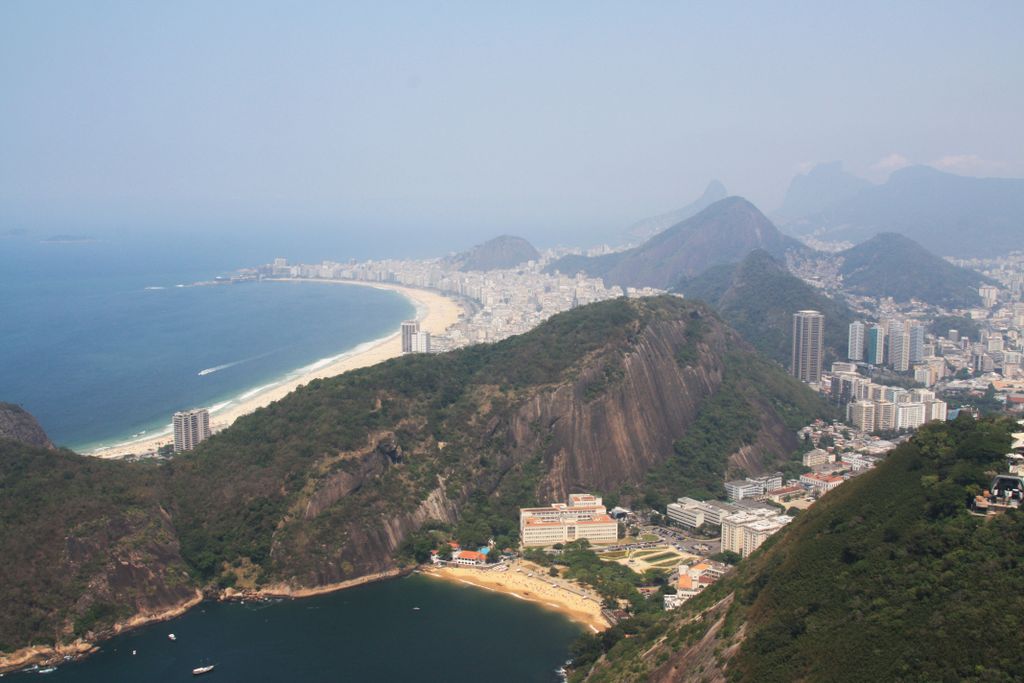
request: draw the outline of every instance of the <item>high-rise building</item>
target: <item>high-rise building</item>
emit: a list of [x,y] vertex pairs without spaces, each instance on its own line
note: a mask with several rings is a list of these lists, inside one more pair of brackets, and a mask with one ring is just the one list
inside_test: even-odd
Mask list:
[[925,327],[919,324],[915,323],[908,325],[909,347],[909,361],[911,364],[919,362],[924,358],[925,336]]
[[867,331],[867,352],[865,360],[872,365],[881,365],[884,363],[885,343],[885,329],[879,325],[872,325]]
[[911,340],[906,324],[896,323],[890,327],[889,342],[889,361],[893,369],[899,372],[905,372],[909,370],[910,366],[910,345]]
[[809,383],[816,383],[820,381],[822,372],[823,354],[824,317],[820,312],[813,310],[802,310],[793,315],[792,374],[802,381]]
[[857,401],[848,405],[847,408],[848,421],[862,431],[870,432],[875,430],[876,420],[876,404],[870,401]]
[[414,320],[404,321],[401,325],[401,335],[402,343],[401,347],[402,353],[412,353],[416,352],[415,346],[416,342],[414,335],[419,334],[419,321]]
[[864,360],[864,347],[866,327],[864,323],[860,321],[855,321],[849,325],[848,340],[848,359],[857,361]]
[[200,443],[211,435],[209,423],[209,413],[207,409],[202,408],[179,412],[173,414],[174,452],[191,451]]

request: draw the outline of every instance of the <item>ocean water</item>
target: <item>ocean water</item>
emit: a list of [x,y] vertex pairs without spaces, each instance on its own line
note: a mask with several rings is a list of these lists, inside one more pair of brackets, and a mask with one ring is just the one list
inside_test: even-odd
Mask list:
[[409,301],[394,292],[324,283],[248,283],[214,286],[176,287],[272,260],[276,252],[248,245],[236,250],[162,242],[108,240],[79,244],[46,244],[37,239],[0,238],[0,400],[20,404],[36,416],[55,443],[83,450],[166,428],[174,411],[199,406],[213,406],[283,378],[304,367],[394,332],[415,310]]
[[[583,629],[563,616],[517,598],[417,575],[305,599],[253,604],[203,603],[176,620],[146,626],[101,643],[101,651],[82,661],[64,665],[45,677],[48,681],[84,683],[123,681],[189,681],[192,668],[213,663],[217,668],[201,680],[221,681],[396,682],[410,681],[552,683],[559,680],[555,671],[564,662],[570,645]],[[9,680],[35,680],[35,674],[12,674]],[[177,636],[173,642],[166,637],[171,632]]]

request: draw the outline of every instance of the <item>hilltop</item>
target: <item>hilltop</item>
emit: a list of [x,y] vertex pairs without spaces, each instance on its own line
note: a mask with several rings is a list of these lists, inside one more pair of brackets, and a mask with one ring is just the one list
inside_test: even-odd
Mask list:
[[538,260],[540,255],[533,245],[523,238],[506,235],[502,235],[494,238],[482,244],[474,246],[471,250],[454,255],[445,260],[446,266],[452,269],[463,271],[487,271],[513,268],[532,260]]
[[811,391],[764,360],[706,306],[669,296],[638,300],[620,299],[584,306],[554,317],[527,334],[435,356],[407,356],[304,386],[163,465],[99,461],[64,451],[49,453],[6,440],[0,460],[0,482],[19,481],[0,498],[0,553],[5,559],[0,585],[0,648],[102,637],[116,621],[188,603],[197,589],[254,588],[284,592],[336,584],[392,571],[427,552],[414,541],[419,530],[443,525],[461,539],[496,538],[499,544],[516,544],[519,506],[560,500],[573,491],[668,496],[719,489],[728,472],[772,469],[796,448],[795,429],[828,410]]
[[843,287],[853,293],[877,297],[891,297],[904,303],[912,298],[936,305],[954,308],[961,308],[979,305],[981,301],[977,288],[990,281],[976,272],[956,266],[933,254],[919,244],[901,234],[883,233],[838,254],[842,261],[840,272],[843,277]]
[[916,166],[895,171],[885,184],[865,188],[852,197],[834,202],[817,212],[795,218],[785,226],[789,232],[816,236],[826,240],[859,242],[879,232],[897,232],[924,244],[940,255],[989,257],[1024,248],[1024,179],[980,178],[960,176],[924,166]]
[[602,277],[606,284],[637,287],[673,288],[682,278],[695,276],[716,265],[739,262],[754,249],[762,249],[775,256],[783,256],[788,249],[803,249],[798,242],[781,234],[773,224],[750,202],[740,197],[729,197],[713,204],[696,215],[656,235],[640,246],[626,251],[590,258],[575,256],[565,257],[548,266],[548,272],[558,271],[571,276],[581,271],[595,277]]
[[678,609],[643,627],[632,638],[619,640],[595,665],[592,638],[575,649],[589,654],[570,680],[602,682],[653,681],[1005,681],[1018,680],[1024,661],[1019,642],[1024,617],[1019,598],[1024,592],[1024,573],[1018,568],[1024,551],[1024,516],[1013,512],[987,520],[969,515],[967,501],[991,480],[990,470],[1002,467],[1014,424],[1008,420],[976,422],[965,415],[950,423],[932,423],[894,451],[882,465],[832,491],[739,565],[737,572]]
[[865,189],[871,187],[871,183],[844,170],[841,160],[817,165],[806,173],[794,177],[786,193],[783,204],[774,215],[784,220],[797,218],[818,213],[839,202],[852,198]]
[[676,289],[692,299],[701,299],[714,307],[727,323],[763,354],[786,367],[791,363],[792,333],[792,315],[797,311],[811,308],[825,314],[825,348],[827,360],[845,358],[848,340],[848,326],[857,318],[844,301],[829,297],[790,273],[783,264],[764,251],[757,250],[750,253],[742,263],[716,267],[694,278],[684,279]]
[[27,445],[48,448],[53,448],[53,445],[42,427],[34,417],[18,405],[0,402],[0,439],[8,439],[20,442]]
[[726,188],[720,181],[712,180],[699,198],[679,209],[640,220],[629,227],[626,232],[626,237],[632,241],[645,240],[699,213],[712,204],[729,196]]

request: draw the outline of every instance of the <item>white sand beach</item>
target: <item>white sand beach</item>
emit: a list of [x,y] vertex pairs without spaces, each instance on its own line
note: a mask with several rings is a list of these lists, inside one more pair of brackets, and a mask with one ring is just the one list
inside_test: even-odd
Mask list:
[[[313,364],[307,372],[288,380],[244,393],[232,400],[211,408],[211,429],[215,432],[225,428],[241,417],[282,398],[298,387],[316,379],[336,376],[348,371],[373,365],[401,355],[400,331],[396,331],[389,336],[363,344],[324,363]],[[390,284],[347,281],[317,280],[296,280],[280,280],[281,287],[297,282],[309,282],[327,285],[336,284],[373,287],[397,292],[409,299],[415,305],[421,329],[438,336],[458,320],[463,311],[461,304],[436,292]],[[86,454],[107,458],[116,458],[152,452],[173,441],[168,429],[162,433],[93,450]]]

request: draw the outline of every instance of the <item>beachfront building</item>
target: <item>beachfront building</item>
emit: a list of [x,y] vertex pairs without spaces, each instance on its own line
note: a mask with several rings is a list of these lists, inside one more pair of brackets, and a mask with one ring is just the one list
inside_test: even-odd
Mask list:
[[210,437],[209,414],[208,410],[204,408],[178,412],[173,415],[174,452],[192,451],[200,442]]
[[608,515],[600,497],[596,497],[590,494],[570,494],[568,503],[554,503],[548,507],[528,508],[520,509],[520,536],[524,547],[543,547],[585,538],[592,544],[610,544],[618,541],[618,523]]
[[408,320],[401,323],[401,349],[403,354],[413,353],[417,352],[416,347],[418,341],[417,338],[420,332],[420,325],[418,320]]
[[478,551],[466,550],[458,550],[452,554],[452,562],[458,565],[465,566],[482,566],[486,564],[487,555]]

